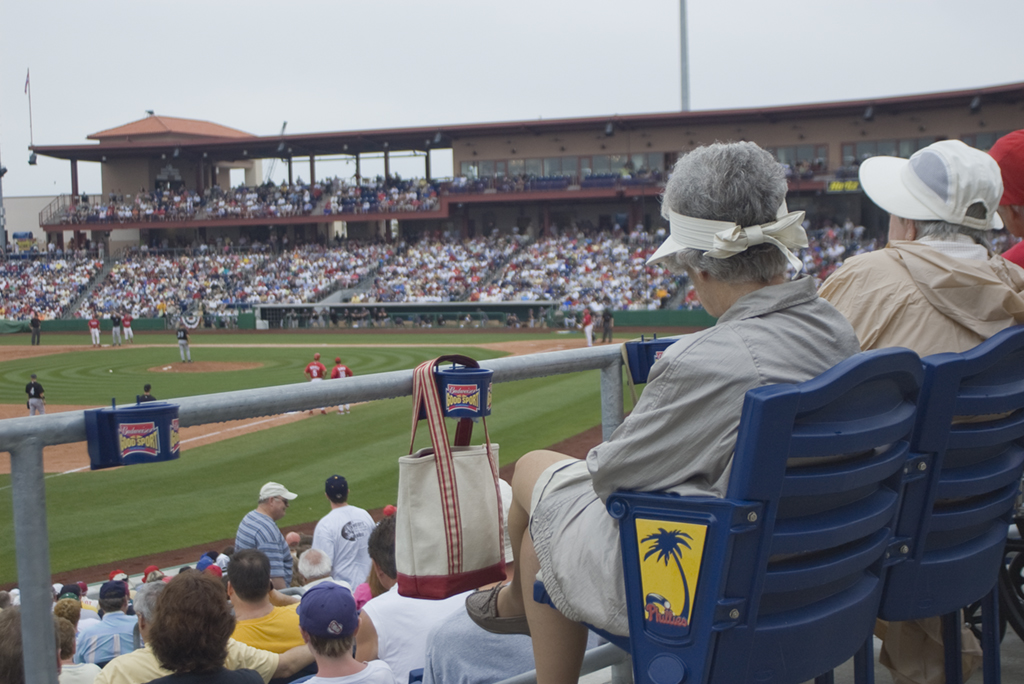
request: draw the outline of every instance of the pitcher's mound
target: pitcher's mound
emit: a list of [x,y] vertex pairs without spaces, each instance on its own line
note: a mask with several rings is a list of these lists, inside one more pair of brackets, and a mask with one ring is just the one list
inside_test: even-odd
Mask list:
[[218,372],[238,371],[254,369],[263,367],[263,364],[258,362],[222,362],[197,361],[190,363],[177,362],[161,366],[157,366],[146,369],[151,372],[172,372],[195,373]]

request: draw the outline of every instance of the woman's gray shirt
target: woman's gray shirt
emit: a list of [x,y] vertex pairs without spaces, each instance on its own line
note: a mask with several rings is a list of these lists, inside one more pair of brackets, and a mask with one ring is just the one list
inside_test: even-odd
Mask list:
[[617,522],[605,511],[604,501],[615,490],[670,491],[685,495],[725,496],[745,392],[759,386],[807,381],[861,350],[852,327],[838,311],[816,295],[812,278],[806,277],[779,285],[763,288],[740,298],[712,328],[684,337],[669,347],[653,368],[646,388],[635,408],[609,440],[592,449],[585,460],[568,465],[551,483],[541,478],[533,497],[540,497],[531,520],[531,532],[540,563],[542,579],[554,603],[565,616],[623,635],[628,633]]

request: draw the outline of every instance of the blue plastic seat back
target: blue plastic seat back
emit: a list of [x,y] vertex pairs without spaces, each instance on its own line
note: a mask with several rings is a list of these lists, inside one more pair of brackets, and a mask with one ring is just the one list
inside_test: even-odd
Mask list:
[[890,570],[880,612],[883,619],[908,620],[951,613],[981,598],[995,586],[1009,522],[1024,468],[1024,325],[1004,330],[968,352],[939,354],[925,358],[924,399],[920,408],[914,444],[923,454],[935,453],[931,460],[925,455],[910,468],[913,478],[908,480],[897,534],[915,541],[909,559]]
[[906,349],[890,349],[858,354],[814,379],[797,385],[773,385],[749,391],[745,400],[726,499],[683,497],[659,493],[618,492],[608,499],[608,511],[620,521],[632,650],[636,681],[678,684],[758,682],[783,684],[808,681],[849,659],[869,638],[877,612],[899,503],[903,470],[908,459],[922,372],[919,357]]

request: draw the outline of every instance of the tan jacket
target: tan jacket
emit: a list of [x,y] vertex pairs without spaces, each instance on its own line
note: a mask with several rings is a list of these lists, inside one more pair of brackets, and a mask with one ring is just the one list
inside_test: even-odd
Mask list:
[[955,258],[944,254],[921,242],[895,241],[882,250],[851,258],[825,281],[818,293],[843,313],[853,326],[863,350],[897,346],[910,348],[922,356],[936,353],[966,351],[1007,327],[1024,322],[1024,269],[997,256],[986,261]]
[[[851,258],[821,285],[819,295],[833,304],[852,323],[863,350],[897,346],[908,347],[922,356],[938,353],[967,351],[1008,326],[1024,323],[1024,270],[999,256],[986,260],[951,257],[919,241],[894,241],[883,250]],[[929,618],[907,622],[878,623],[875,633],[884,641],[879,661],[891,671],[895,684],[945,684],[945,679],[940,618]],[[981,663],[981,646],[966,625],[961,625],[963,677],[965,681]]]

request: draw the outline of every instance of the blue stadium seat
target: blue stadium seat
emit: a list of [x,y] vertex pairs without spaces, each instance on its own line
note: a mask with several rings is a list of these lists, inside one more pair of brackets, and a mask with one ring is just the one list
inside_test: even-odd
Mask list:
[[[968,352],[939,354],[924,358],[923,394],[912,449],[921,453],[911,466],[896,534],[911,546],[907,559],[889,571],[879,615],[883,619],[901,621],[942,615],[946,654],[946,682],[954,684],[962,680],[958,610],[984,597],[983,647],[985,654],[998,654],[998,603],[995,589],[1007,532],[1024,465],[1024,325],[1005,330]],[[996,684],[1000,679],[999,658],[984,658],[985,684]]]
[[796,385],[772,385],[747,392],[726,499],[680,497],[663,493],[616,492],[607,500],[609,513],[619,520],[635,681],[662,684],[740,683],[785,684],[810,680],[831,681],[831,670],[856,654],[855,669],[863,682],[873,680],[870,640],[888,566],[903,554],[893,536],[906,462],[930,457],[910,452],[922,374],[920,359],[907,349],[888,349],[858,354],[812,380]]

